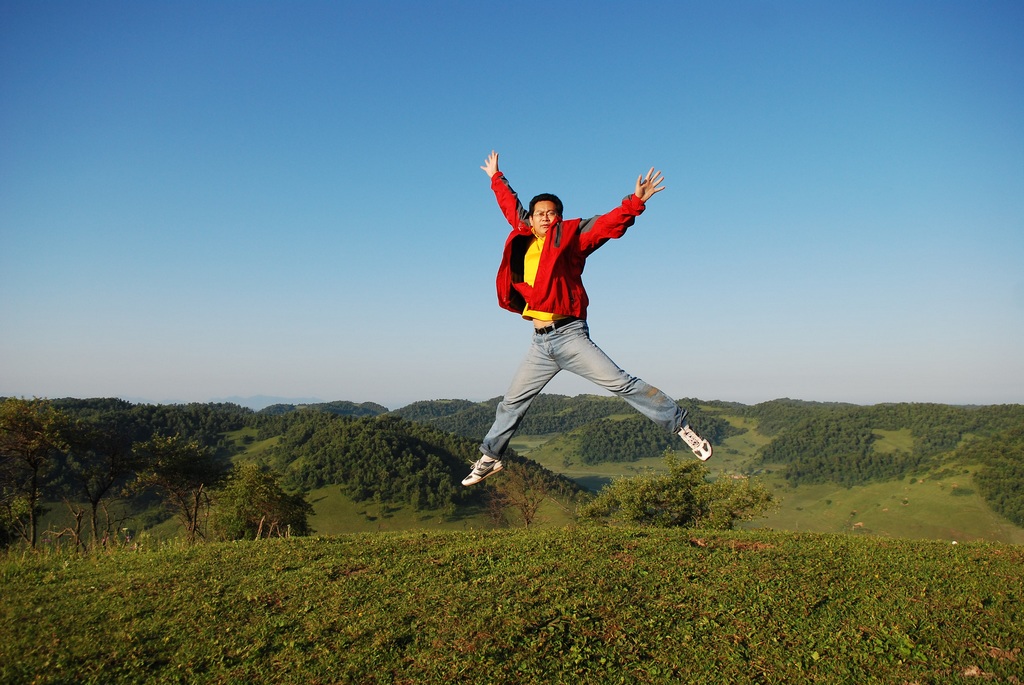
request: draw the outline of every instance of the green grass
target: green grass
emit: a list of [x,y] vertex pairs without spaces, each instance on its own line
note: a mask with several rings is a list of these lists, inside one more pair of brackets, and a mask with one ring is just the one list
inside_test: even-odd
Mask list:
[[264,461],[267,452],[280,442],[280,436],[276,436],[263,440],[257,440],[258,432],[253,426],[226,433],[225,437],[236,445],[245,449],[245,452],[235,458],[244,461]]
[[563,528],[550,530],[380,534],[201,545],[190,549],[179,544],[87,557],[33,554],[0,558],[4,598],[0,614],[0,681],[15,683],[552,683],[885,683],[1014,682],[1024,661],[1024,548],[980,543],[952,544],[850,536],[756,532],[717,533],[603,528]]
[[876,451],[886,453],[892,453],[899,451],[910,453],[913,450],[914,442],[911,429],[908,428],[899,430],[890,430],[876,429],[873,431],[876,437],[873,447]]
[[910,478],[902,480],[845,488],[832,484],[804,485],[794,488],[776,483],[774,493],[782,505],[762,519],[752,522],[751,527],[797,531],[836,532],[951,541],[985,540],[1024,545],[1024,530],[995,514],[971,487],[971,473],[961,473],[961,477],[941,480]]

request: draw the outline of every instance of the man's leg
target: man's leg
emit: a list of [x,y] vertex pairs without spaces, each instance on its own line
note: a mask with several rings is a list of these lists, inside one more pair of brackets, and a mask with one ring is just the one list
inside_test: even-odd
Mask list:
[[542,346],[538,340],[539,336],[535,334],[530,349],[522,362],[502,400],[497,407],[495,421],[480,447],[482,455],[473,465],[471,472],[462,481],[462,485],[471,486],[504,469],[500,459],[513,435],[518,428],[534,398],[560,369],[558,365]]
[[622,398],[643,414],[667,430],[677,434],[690,448],[698,459],[705,461],[712,456],[713,450],[711,443],[697,434],[686,422],[686,412],[679,407],[677,403],[660,390],[638,378],[631,376],[616,365],[589,337],[589,330],[584,322],[581,326],[570,325],[564,328],[565,335],[558,340],[555,356],[562,368],[588,379]]
[[562,368],[587,379],[627,401],[633,407],[669,432],[678,432],[685,423],[686,413],[674,400],[657,388],[638,378],[632,376],[617,366],[589,337],[589,330],[584,321],[580,326],[570,325],[555,334],[566,333],[557,339],[556,356]]
[[481,445],[480,450],[483,454],[498,459],[503,454],[509,442],[521,423],[534,399],[546,385],[560,370],[559,365],[538,341],[536,334],[527,354],[521,363],[496,411],[495,421]]

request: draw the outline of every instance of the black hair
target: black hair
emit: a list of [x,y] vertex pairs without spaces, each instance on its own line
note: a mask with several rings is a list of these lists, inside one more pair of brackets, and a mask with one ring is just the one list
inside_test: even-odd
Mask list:
[[545,201],[549,201],[554,203],[559,217],[561,217],[563,213],[563,205],[561,200],[555,195],[548,193],[544,193],[534,197],[530,202],[529,207],[529,213],[532,218],[535,206],[538,202]]

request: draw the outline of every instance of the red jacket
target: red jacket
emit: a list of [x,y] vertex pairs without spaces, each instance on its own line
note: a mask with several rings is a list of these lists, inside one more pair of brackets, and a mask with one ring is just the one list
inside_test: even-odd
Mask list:
[[505,244],[502,261],[495,279],[499,306],[521,315],[527,305],[534,310],[585,319],[589,300],[582,281],[586,258],[609,239],[621,237],[645,208],[644,202],[634,194],[625,198],[617,208],[603,215],[584,220],[578,218],[560,221],[549,229],[533,287],[523,282],[524,257],[534,235],[528,221],[528,213],[500,170],[491,177],[491,185],[499,206],[512,228]]

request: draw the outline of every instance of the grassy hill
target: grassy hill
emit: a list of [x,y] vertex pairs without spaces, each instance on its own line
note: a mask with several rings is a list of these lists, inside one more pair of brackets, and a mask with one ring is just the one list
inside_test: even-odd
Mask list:
[[86,556],[29,554],[0,557],[4,599],[0,609],[0,681],[7,683],[311,683],[893,683],[1020,682],[1024,657],[1024,547],[982,543],[925,542],[867,537],[739,531],[730,533],[573,527],[524,531],[388,533],[209,544],[188,548],[180,544]]

